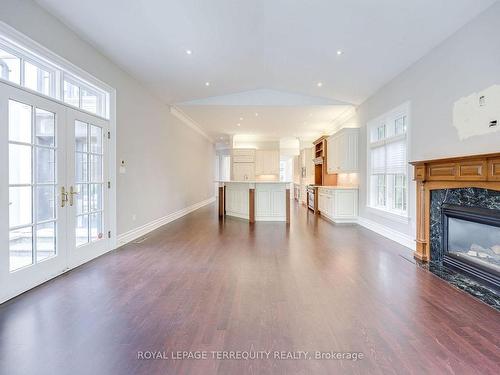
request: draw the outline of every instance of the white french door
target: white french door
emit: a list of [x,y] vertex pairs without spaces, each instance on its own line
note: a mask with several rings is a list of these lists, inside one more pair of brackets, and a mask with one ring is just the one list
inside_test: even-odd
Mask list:
[[109,225],[108,174],[108,146],[107,137],[109,124],[105,120],[68,108],[66,114],[67,134],[66,147],[68,199],[68,226],[72,229],[68,230],[69,263],[70,267],[75,267],[105,252],[109,245],[108,231]]
[[110,248],[107,233],[108,223],[107,155],[106,136],[109,124],[102,119],[76,111],[56,102],[0,82],[0,299],[0,303],[103,253]]

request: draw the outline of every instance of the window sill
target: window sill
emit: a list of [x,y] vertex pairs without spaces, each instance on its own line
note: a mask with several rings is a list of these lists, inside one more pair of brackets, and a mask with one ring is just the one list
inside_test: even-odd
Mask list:
[[410,222],[410,218],[406,213],[406,215],[388,211],[381,208],[371,206],[367,206],[367,210],[372,213],[386,218],[399,223],[407,224]]

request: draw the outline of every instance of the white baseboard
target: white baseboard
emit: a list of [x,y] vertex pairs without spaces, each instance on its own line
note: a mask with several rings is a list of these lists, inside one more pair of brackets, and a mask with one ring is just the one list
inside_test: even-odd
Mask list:
[[215,202],[216,197],[212,197],[208,199],[197,203],[182,209],[160,218],[154,220],[141,226],[126,232],[117,236],[117,248],[136,239],[162,226],[190,213],[211,203]]
[[362,217],[358,217],[358,224],[387,238],[398,243],[415,251],[416,246],[415,241],[412,237],[388,227],[376,222]]

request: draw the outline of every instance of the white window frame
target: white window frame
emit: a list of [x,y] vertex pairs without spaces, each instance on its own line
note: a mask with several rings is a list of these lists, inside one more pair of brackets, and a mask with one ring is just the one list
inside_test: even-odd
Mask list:
[[[42,46],[20,33],[5,23],[0,21],[0,47],[20,59],[20,84],[4,79],[0,77],[0,82],[2,82],[42,96],[71,107],[76,108],[81,111],[107,120],[111,120],[111,112],[114,101],[115,91],[113,88],[62,58],[56,55]],[[80,89],[80,98],[82,88],[96,92],[102,98],[102,105],[98,113],[87,111],[81,108],[81,98],[78,107],[72,105],[64,102],[64,81],[65,79],[77,85]],[[42,93],[25,87],[24,71],[26,61],[45,70],[52,74],[51,91],[48,96]]]
[[[367,150],[367,173],[366,177],[367,185],[367,208],[374,213],[401,222],[408,222],[410,215],[409,189],[410,171],[409,164],[405,170],[406,182],[404,186],[405,192],[403,198],[406,202],[406,210],[401,210],[393,208],[394,194],[394,184],[389,182],[388,174],[383,174],[385,177],[385,206],[377,206],[372,200],[373,196],[372,176],[371,149],[406,139],[406,160],[409,161],[410,151],[410,141],[411,119],[410,102],[405,102],[399,106],[368,122],[366,128]],[[406,132],[403,134],[395,135],[376,141],[371,140],[372,130],[381,126],[388,124],[403,116],[406,116]],[[387,127],[384,134],[387,135]]]

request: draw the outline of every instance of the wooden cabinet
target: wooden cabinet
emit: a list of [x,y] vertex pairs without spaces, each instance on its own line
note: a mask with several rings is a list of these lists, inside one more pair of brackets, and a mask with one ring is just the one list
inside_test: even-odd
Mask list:
[[255,180],[255,164],[253,163],[248,163],[236,162],[238,163],[233,163],[233,175],[232,179],[236,181],[250,181]]
[[280,171],[279,169],[280,165],[280,161],[279,150],[257,150],[255,156],[255,175],[279,175]]
[[327,139],[327,171],[329,174],[336,173],[350,173],[358,171],[358,148],[359,128],[343,128]]
[[335,223],[349,223],[356,222],[358,211],[358,190],[354,188],[350,189],[343,188],[341,189],[320,187],[318,190],[318,207],[321,214]]

